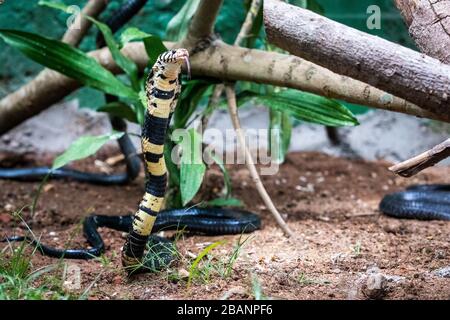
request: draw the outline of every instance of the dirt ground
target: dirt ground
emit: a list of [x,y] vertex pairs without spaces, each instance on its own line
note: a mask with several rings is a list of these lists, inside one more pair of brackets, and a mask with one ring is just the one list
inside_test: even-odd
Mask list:
[[[259,293],[254,284],[260,282],[262,295],[275,299],[450,299],[450,279],[444,268],[450,268],[450,223],[442,221],[399,220],[387,217],[378,211],[378,204],[383,195],[417,183],[450,183],[450,167],[432,168],[412,179],[397,178],[387,170],[388,163],[337,158],[316,152],[291,152],[277,176],[263,177],[263,181],[277,206],[296,235],[296,239],[287,239],[276,225],[270,214],[262,204],[244,166],[230,166],[234,196],[244,201],[246,209],[260,214],[263,222],[261,230],[242,237],[250,237],[243,247],[229,277],[211,271],[210,277],[196,278],[188,289],[186,275],[194,258],[208,245],[219,240],[227,240],[211,252],[210,264],[217,265],[228,260],[240,236],[219,236],[213,237],[184,234],[176,243],[182,258],[174,265],[158,274],[145,274],[127,278],[120,266],[120,250],[124,240],[124,233],[104,229],[101,232],[107,246],[106,257],[103,261],[66,260],[81,269],[81,292],[91,285],[89,299],[252,299]],[[87,246],[79,228],[83,217],[93,212],[113,215],[133,213],[143,193],[143,174],[128,186],[107,187],[63,181],[50,181],[44,188],[33,219],[28,208],[23,213],[26,221],[43,242],[53,246]],[[0,181],[0,236],[25,233],[25,226],[11,218],[9,213],[31,203],[40,183]],[[215,198],[222,187],[220,171],[216,168],[209,171],[199,199],[206,200]],[[25,166],[37,164],[31,155],[26,162],[6,157],[0,158],[0,166],[12,165]],[[57,263],[57,260],[36,254],[32,259],[35,267]],[[90,159],[78,163],[76,167],[98,171]],[[50,157],[37,160],[38,164],[50,164]],[[381,281],[380,290],[370,288],[377,280]],[[104,160],[109,155],[105,152],[97,157]],[[208,270],[204,262],[199,268]]]

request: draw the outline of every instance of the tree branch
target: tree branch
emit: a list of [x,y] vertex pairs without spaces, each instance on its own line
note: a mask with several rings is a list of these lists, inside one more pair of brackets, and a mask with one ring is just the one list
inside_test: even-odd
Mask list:
[[439,162],[450,156],[450,139],[448,139],[443,142],[437,145],[431,149],[423,153],[412,158],[390,167],[389,170],[401,176],[406,177],[410,177],[429,167],[433,166]]
[[[450,0],[439,0],[432,2],[428,0],[394,0],[397,6],[401,12],[408,27],[410,34],[422,52],[438,59],[443,63],[450,64]],[[393,172],[404,177],[410,177],[429,167],[434,165],[450,156],[450,139],[447,140],[427,151],[412,158],[402,162],[389,168]]]
[[409,29],[410,34],[421,51],[426,54],[437,59],[446,64],[450,64],[450,0],[395,0],[396,7],[400,10]]
[[[216,41],[207,49],[193,55],[191,59],[193,75],[213,77],[224,80],[235,81],[242,80],[293,88],[311,92],[332,98],[342,99],[350,102],[427,118],[450,122],[449,115],[436,115],[420,108],[411,103],[358,81],[342,76],[337,75],[328,70],[294,56],[273,52],[229,46],[220,41]],[[76,81],[51,70],[44,70],[34,79],[19,89],[0,100],[0,134],[4,133],[25,120],[37,114],[51,105],[57,102],[81,86]],[[148,64],[148,57],[142,43],[134,42],[126,45],[122,50],[125,55],[137,63],[141,71]],[[107,47],[87,53],[106,68],[115,73],[122,71],[115,63]],[[168,48],[173,47],[174,43],[165,43]]]
[[333,71],[365,82],[392,93],[407,100],[416,102],[419,106],[440,116],[449,114],[450,106],[450,66],[443,64],[437,60],[375,36],[370,35],[333,21],[307,10],[278,1],[272,0],[264,0],[264,21],[269,41],[280,47],[294,54],[321,65]]
[[[236,38],[234,42],[234,46],[241,46],[241,44],[246,37],[248,37],[253,26],[254,21],[260,9],[262,2],[261,0],[252,0],[248,11],[246,17]],[[208,103],[208,108],[214,109],[218,102],[223,92],[224,88],[224,84],[219,84],[214,86],[213,94],[211,96]],[[202,128],[206,128],[210,117],[213,111],[211,113],[202,117],[202,121],[201,122]]]
[[191,51],[192,47],[200,40],[207,38],[214,33],[214,25],[219,11],[222,4],[223,0],[201,0],[196,12],[194,15],[190,24],[186,38],[180,42],[179,47],[183,47],[188,49]]
[[77,47],[88,31],[92,24],[93,23],[84,16],[97,17],[105,8],[107,4],[107,0],[89,0],[82,10],[82,11],[76,18],[73,23],[73,26],[80,26],[80,28],[69,28],[63,36],[62,41],[75,47]]
[[225,85],[225,89],[227,97],[228,107],[233,126],[237,135],[238,141],[242,149],[241,150],[245,155],[245,161],[253,181],[264,203],[286,235],[289,237],[293,236],[293,233],[287,225],[274,205],[261,180],[258,173],[252,156],[249,150],[246,145],[245,140],[244,134],[243,134],[238,115],[236,99],[234,88],[231,84]]

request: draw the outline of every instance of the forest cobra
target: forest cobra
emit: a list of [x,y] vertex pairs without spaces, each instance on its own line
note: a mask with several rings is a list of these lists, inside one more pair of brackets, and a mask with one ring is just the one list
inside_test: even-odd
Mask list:
[[160,212],[163,205],[167,181],[167,175],[164,154],[164,145],[171,116],[176,106],[181,87],[180,77],[182,64],[186,62],[189,67],[189,56],[186,49],[178,49],[162,53],[158,58],[149,75],[146,83],[147,101],[147,108],[141,135],[141,143],[147,176],[144,195],[134,216],[115,216],[93,215],[85,219],[83,226],[84,235],[93,249],[76,249],[62,250],[49,247],[30,237],[10,237],[2,241],[29,241],[42,253],[53,257],[81,259],[89,259],[104,253],[104,243],[97,230],[98,227],[106,227],[122,231],[130,231],[122,251],[122,263],[128,272],[141,272],[157,270],[167,266],[175,257],[173,247],[168,239],[150,235],[152,232],[176,229],[202,233],[210,235],[248,233],[260,228],[261,223],[260,219],[256,214],[246,211],[233,209],[213,208],[204,209],[198,208],[167,210]]
[[[119,216],[91,215],[84,220],[83,232],[92,249],[71,249],[63,250],[46,246],[33,237],[23,236],[10,237],[2,241],[28,241],[38,249],[42,254],[57,258],[82,259],[90,259],[101,255],[105,249],[104,243],[97,229],[102,226],[129,233],[122,252],[123,265],[130,273],[152,271],[163,268],[175,259],[175,249],[172,243],[167,239],[149,234],[164,230],[180,230],[211,235],[248,233],[260,228],[261,222],[257,215],[243,210],[215,208],[197,208],[164,210],[160,212],[165,193],[167,177],[164,155],[164,144],[171,116],[176,106],[181,87],[181,65],[186,62],[189,67],[188,53],[185,49],[167,51],[160,55],[148,76],[146,87],[148,102],[141,138],[141,142],[147,176],[145,194],[134,216]],[[82,172],[66,168],[55,170],[45,167],[21,169],[0,169],[0,178],[26,180],[40,180],[48,175],[52,178],[69,178],[77,181],[108,185],[115,184],[124,184],[135,179],[139,172],[141,161],[126,131],[126,124],[121,118],[110,117],[113,129],[125,132],[118,142],[126,162],[126,172],[122,174],[108,175]],[[113,33],[131,19],[145,4],[148,0],[128,0],[106,22]],[[103,37],[99,34],[96,46],[101,47],[105,45]],[[105,99],[109,102],[116,98],[107,95]]]

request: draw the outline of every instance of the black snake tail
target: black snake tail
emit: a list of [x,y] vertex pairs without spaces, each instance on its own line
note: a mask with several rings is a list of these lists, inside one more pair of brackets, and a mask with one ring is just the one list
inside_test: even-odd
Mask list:
[[[116,11],[112,15],[109,19],[106,20],[106,23],[114,34],[118,30],[130,20],[144,7],[148,0],[128,0]],[[98,34],[96,41],[96,45],[100,48],[106,45],[105,41],[102,35]]]
[[134,216],[132,228],[123,249],[122,262],[125,267],[134,267],[140,264],[151,232],[157,216],[163,205],[167,181],[167,175],[164,154],[164,144],[171,114],[176,106],[178,96],[181,89],[181,84],[179,80],[182,65],[189,57],[188,51],[184,49],[178,49],[165,52],[159,56],[148,77],[146,85],[147,99],[147,108],[141,136],[141,142],[148,179],[146,183],[145,193],[137,211]]
[[[72,179],[77,181],[101,185],[123,185],[135,179],[139,173],[141,160],[129,136],[125,133],[118,141],[119,146],[125,158],[126,168],[126,172],[112,175],[99,173],[89,173],[64,167],[54,170],[49,167],[17,168],[0,168],[0,179],[18,180],[27,181],[40,181],[48,176],[52,179]],[[126,124],[122,119],[116,118],[111,118],[111,124],[114,130],[125,132],[126,128]]]
[[[250,233],[260,228],[261,220],[256,214],[246,211],[233,209],[211,208],[206,209],[193,207],[189,209],[173,209],[160,212],[153,226],[152,232],[157,232],[163,230],[183,230],[210,235],[229,234]],[[83,233],[91,248],[87,249],[82,248],[76,249],[59,249],[48,246],[31,236],[13,236],[0,240],[0,242],[13,242],[26,241],[36,248],[37,252],[50,257],[69,259],[91,259],[100,256],[105,250],[105,245],[98,231],[100,227],[109,228],[127,233],[132,227],[133,217],[129,215],[119,216],[91,215],[84,220],[83,227]],[[175,257],[172,244],[168,239],[152,235],[147,243],[151,249],[153,257],[144,262],[146,267],[138,271],[151,271],[160,269],[169,264]]]

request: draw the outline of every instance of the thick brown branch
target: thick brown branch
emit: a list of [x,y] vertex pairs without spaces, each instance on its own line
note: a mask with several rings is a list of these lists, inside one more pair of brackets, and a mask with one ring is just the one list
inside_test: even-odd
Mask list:
[[450,139],[443,142],[429,150],[419,155],[400,163],[393,166],[389,168],[389,170],[401,176],[406,177],[410,177],[429,167],[433,166],[442,160],[450,156]]
[[196,12],[194,15],[190,24],[186,38],[182,40],[179,46],[184,47],[190,49],[199,41],[210,36],[214,33],[214,25],[219,11],[222,4],[223,0],[201,0]]
[[278,1],[272,0],[264,0],[264,20],[267,34],[270,41],[281,48],[315,63],[319,64],[335,72],[360,80],[405,99],[413,101],[422,108],[438,114],[447,116],[450,112],[450,66],[443,64],[437,60],[383,39],[354,29],[333,21],[307,10]]
[[[370,106],[391,111],[395,111],[438,120],[449,121],[448,116],[443,115],[439,117],[410,103],[361,82],[342,76],[337,75],[328,70],[297,57],[279,53],[234,47],[217,41],[209,48],[192,56],[191,62],[193,74],[234,81],[241,80],[252,81],[303,90],[323,95],[332,98],[338,98],[351,102]],[[23,121],[37,114],[75,90],[80,87],[79,83],[54,71],[45,70],[39,76],[16,91],[0,100],[0,134],[4,133]],[[123,50],[123,53],[137,63],[140,69],[144,69],[148,62],[148,57],[142,43],[128,43]],[[108,49],[105,48],[88,53],[105,67],[115,73],[120,72],[120,68],[115,64]],[[174,43],[166,43],[166,47],[172,47]]]
[[395,0],[396,5],[401,12],[408,27],[411,36],[421,51],[426,54],[437,59],[446,64],[450,64],[450,0]]

